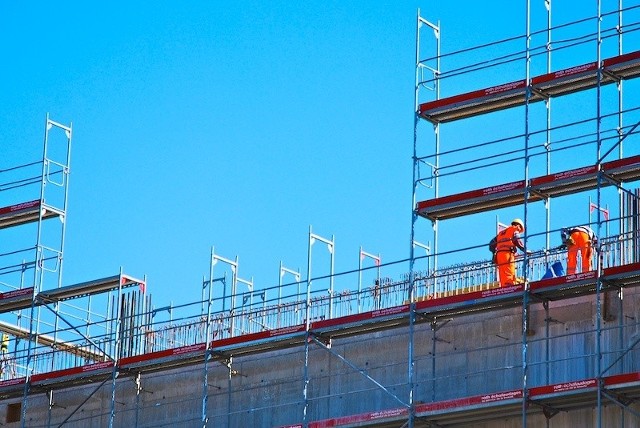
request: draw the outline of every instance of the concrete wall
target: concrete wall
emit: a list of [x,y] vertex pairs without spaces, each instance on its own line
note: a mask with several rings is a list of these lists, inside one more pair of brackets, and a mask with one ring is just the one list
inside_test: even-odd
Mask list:
[[[436,319],[435,323],[423,321],[416,325],[414,345],[415,401],[426,403],[522,388],[522,363],[523,347],[521,306],[454,318]],[[309,421],[402,407],[395,397],[404,402],[408,399],[408,328],[405,327],[334,340],[329,351],[313,343],[309,345],[308,394]],[[230,379],[227,367],[218,362],[208,364],[208,427],[269,427],[297,423],[303,420],[304,401],[305,353],[304,346],[233,359],[233,368],[238,373]],[[596,359],[595,295],[550,303],[548,312],[537,302],[530,309],[530,333],[527,337],[528,387],[532,387],[596,377]],[[186,427],[201,426],[204,364],[141,375],[143,390],[137,397],[134,378],[123,374],[116,381],[115,426],[164,427]],[[100,387],[97,383],[53,392],[55,405],[50,411],[45,394],[34,394],[29,401],[26,425],[31,427],[58,426],[77,408],[65,427],[108,427],[111,407],[111,381]],[[640,294],[634,289],[625,291],[622,314],[615,296],[609,302],[610,318],[602,323],[602,370],[618,360],[604,375],[640,371],[640,346],[618,358],[640,335]],[[549,420],[549,427],[596,426],[596,412],[591,408],[568,413],[560,412]],[[604,426],[640,426],[640,419],[629,412],[624,415],[625,425],[621,425],[623,413],[617,406],[603,407]],[[486,423],[473,423],[474,427],[518,427],[522,425],[521,417],[503,420],[496,414],[496,419]],[[547,421],[542,414],[527,417],[529,427],[547,427]],[[20,423],[5,423],[7,405],[21,400],[8,400],[0,405],[0,422],[10,428]],[[363,371],[385,387],[385,391],[353,367]],[[86,403],[77,407],[90,395]]]

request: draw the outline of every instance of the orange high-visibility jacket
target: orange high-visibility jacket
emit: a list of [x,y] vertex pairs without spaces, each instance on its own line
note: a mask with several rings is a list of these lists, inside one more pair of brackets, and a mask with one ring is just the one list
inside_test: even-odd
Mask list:
[[515,253],[517,248],[518,248],[524,251],[524,246],[521,240],[518,232],[516,226],[511,225],[503,230],[497,235],[497,239],[496,252],[506,251],[510,252]]

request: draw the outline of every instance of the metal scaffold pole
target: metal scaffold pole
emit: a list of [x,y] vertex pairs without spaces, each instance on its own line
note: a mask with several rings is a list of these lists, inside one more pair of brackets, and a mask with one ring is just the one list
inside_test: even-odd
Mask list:
[[[528,263],[528,253],[525,251],[523,256],[524,279],[525,283],[523,292],[522,309],[522,390],[523,397],[522,404],[522,427],[527,428],[528,386],[528,376],[529,372],[528,361],[528,342],[527,338],[529,331],[530,311],[529,302],[529,285],[530,279],[527,267]],[[531,58],[531,29],[530,0],[526,0],[526,35],[525,58],[525,82],[526,86],[524,120],[525,125],[524,136],[525,140],[524,148],[525,152],[524,157],[524,182],[529,184],[529,164],[530,124],[529,125],[530,114],[529,103],[531,95],[531,80],[530,76]],[[530,188],[527,184],[525,189],[524,200],[524,219],[525,225],[528,225],[528,204]],[[528,243],[529,232],[527,226],[524,231],[524,242],[525,250],[529,248]]]
[[[596,415],[597,427],[602,428],[602,389],[604,386],[602,376],[602,353],[601,344],[602,336],[601,325],[603,286],[601,275],[599,257],[596,268],[597,273],[596,284],[596,312],[595,316],[596,332],[596,365],[595,376],[597,380],[597,396]],[[601,108],[601,93],[602,71],[601,48],[602,43],[601,24],[602,19],[601,6],[601,0],[597,0],[597,33],[596,42],[597,74],[596,97],[596,162],[600,164],[602,143],[601,128],[602,115]],[[602,206],[601,199],[601,188],[602,172],[599,164],[598,166],[597,199],[597,207]],[[597,211],[597,236],[600,237],[601,231],[600,210]]]
[[214,281],[213,274],[214,249],[212,246],[210,257],[210,264],[209,279],[207,289],[207,305],[205,335],[205,341],[203,385],[202,408],[202,417],[201,419],[203,428],[206,428],[208,421],[207,413],[208,395],[208,363],[210,358],[211,328],[211,315],[213,292],[213,285]]
[[[115,343],[113,359],[113,366],[111,384],[111,397],[110,408],[109,427],[112,428],[115,420],[116,412],[115,406],[116,402],[116,381],[118,374],[118,362],[120,358],[123,331],[121,330],[123,314],[122,293],[122,283],[120,280],[117,290],[116,317],[115,339]],[[120,276],[122,276],[122,267],[120,270]]]
[[327,290],[329,302],[326,316],[331,319],[333,315],[334,285],[334,268],[335,246],[335,238],[333,235],[331,240],[325,238],[313,232],[310,224],[308,237],[307,276],[307,284],[305,314],[305,336],[306,334],[305,347],[304,381],[303,392],[304,401],[303,418],[305,426],[308,426],[309,408],[309,385],[310,381],[309,372],[309,347],[312,339],[310,327],[311,327],[312,283],[312,247],[316,241],[326,244],[330,255],[329,289]]
[[[26,421],[30,388],[30,377],[34,372],[34,354],[38,344],[40,328],[40,308],[36,306],[37,295],[45,288],[45,273],[55,274],[55,287],[59,288],[62,283],[62,270],[66,223],[66,213],[68,201],[68,194],[72,133],[72,125],[66,126],[52,120],[47,112],[45,123],[41,173],[40,178],[39,210],[37,218],[37,226],[35,252],[35,256],[33,264],[34,272],[27,342],[25,373],[25,384],[23,393],[21,422],[23,427]],[[50,153],[50,134],[52,130],[62,131],[64,135],[64,145],[61,156],[59,149],[55,154]],[[46,209],[56,213],[61,223],[56,233],[45,233],[45,217]],[[58,320],[57,316],[54,320],[54,342],[56,341]],[[54,234],[59,238],[57,243],[49,243]],[[58,201],[58,206],[53,206],[51,200]],[[54,304],[56,315],[59,305]],[[58,193],[57,197],[53,197],[56,188]],[[61,141],[54,141],[59,145]]]
[[309,355],[310,329],[311,301],[311,266],[312,228],[310,224],[309,229],[308,241],[307,268],[306,288],[305,311],[305,332],[304,355],[304,368],[303,391],[303,398],[304,402],[303,407],[303,424],[304,428],[309,427],[309,381]]
[[[423,180],[420,173],[420,165],[423,161],[418,154],[420,118],[419,114],[420,88],[425,85],[422,76],[424,69],[432,72],[434,77],[433,81],[436,100],[439,99],[440,41],[440,26],[434,24],[423,18],[418,8],[416,18],[415,65],[414,106],[413,155],[412,206],[410,240],[409,251],[409,268],[407,298],[409,302],[408,362],[408,370],[407,374],[409,387],[408,406],[408,427],[413,428],[415,416],[415,351],[414,347],[416,306],[415,301],[415,247],[418,243],[416,236],[416,223],[418,219],[417,203],[417,191]],[[436,43],[436,67],[430,67],[421,59],[420,36],[422,26],[426,26],[434,32]],[[435,134],[435,164],[431,165],[435,173],[434,184],[436,198],[438,193],[439,141],[439,124],[435,124],[434,128]],[[437,269],[437,249],[438,225],[437,221],[433,221],[434,252],[433,259],[433,270]]]

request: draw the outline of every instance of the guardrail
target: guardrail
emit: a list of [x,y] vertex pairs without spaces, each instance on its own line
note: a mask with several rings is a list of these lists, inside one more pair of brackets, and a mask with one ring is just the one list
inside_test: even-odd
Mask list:
[[[128,319],[105,318],[95,322],[94,331],[101,331],[100,336],[89,341],[70,328],[56,334],[63,338],[67,334],[74,334],[68,344],[88,351],[74,353],[62,348],[53,349],[46,344],[38,343],[33,352],[33,373],[40,373],[133,356],[244,335],[302,325],[306,323],[307,311],[306,293],[291,301],[279,303],[262,298],[234,309],[233,314],[228,311],[215,311],[208,316],[198,309],[204,306],[202,301],[186,305],[182,310],[196,314],[176,320],[156,320],[155,313],[132,313]],[[348,316],[402,305],[408,303],[409,275],[405,273],[399,281],[386,278],[377,278],[374,284],[359,290],[346,288],[329,296],[328,290],[317,290],[309,294],[309,314],[311,322]],[[450,266],[430,272],[422,271],[414,273],[414,296],[417,301],[442,297],[497,287],[495,266],[488,259],[475,262]],[[603,269],[635,261],[633,249],[638,247],[638,235],[627,234],[603,239],[600,248],[600,253],[593,256],[601,259]],[[522,257],[517,258],[518,276],[524,276],[525,270],[529,279],[535,281],[549,273],[549,268],[552,264],[566,259],[566,250],[556,249],[535,252],[528,256],[526,267]],[[25,377],[26,353],[24,349],[14,352],[5,352],[2,356],[2,380]],[[120,325],[118,348],[116,353],[117,325]],[[348,284],[352,279],[344,277],[343,282]]]

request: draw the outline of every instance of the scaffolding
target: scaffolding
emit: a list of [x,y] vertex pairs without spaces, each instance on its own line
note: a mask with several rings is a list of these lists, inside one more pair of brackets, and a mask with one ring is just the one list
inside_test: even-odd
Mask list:
[[[359,249],[357,270],[334,272],[335,240],[307,231],[307,274],[279,263],[277,286],[261,288],[241,275],[239,257],[227,258],[211,249],[207,276],[202,279],[200,300],[177,306],[154,307],[145,281],[123,274],[64,286],[62,271],[72,127],[46,119],[43,160],[0,171],[0,231],[14,247],[0,254],[0,329],[3,333],[0,405],[6,407],[6,424],[17,426],[227,426],[322,427],[471,426],[488,423],[546,426],[570,413],[574,424],[623,427],[640,421],[640,321],[639,192],[628,187],[640,179],[640,151],[636,143],[640,119],[634,97],[625,97],[640,74],[640,51],[622,49],[622,37],[632,47],[640,24],[640,5],[600,10],[592,17],[551,26],[551,2],[546,2],[546,28],[532,32],[528,1],[525,35],[443,55],[441,28],[417,14],[413,203],[409,259],[382,263],[382,255]],[[531,252],[517,259],[519,283],[500,288],[486,245],[492,234],[471,236],[463,249],[458,238],[459,229],[495,231],[494,212],[502,216],[522,216],[527,224],[523,242]],[[567,220],[591,224],[599,234],[594,269],[561,276],[549,268],[566,259],[567,250],[550,243]],[[563,59],[565,49],[580,52],[570,58],[597,58],[552,68],[551,48]],[[482,139],[483,133],[498,135],[512,127],[490,127],[505,122],[522,124],[522,133]],[[435,35],[435,55],[423,56],[425,30]],[[566,198],[573,204],[584,202],[584,219],[562,205]],[[569,115],[561,100],[586,106]],[[20,246],[20,236],[28,243],[36,235],[37,244]],[[421,226],[431,221],[431,237]],[[463,65],[469,51],[473,60]]]
[[[0,331],[2,335],[2,359],[0,369],[0,388],[11,390],[10,396],[23,398],[5,422],[21,421],[24,426],[29,410],[30,397],[34,394],[45,393],[50,397],[50,410],[53,405],[53,385],[72,385],[101,378],[115,379],[113,362],[118,352],[118,343],[107,340],[120,326],[120,317],[108,317],[95,311],[96,306],[106,308],[107,312],[120,313],[120,299],[112,295],[114,291],[121,295],[123,289],[144,283],[121,273],[110,277],[64,286],[62,280],[70,169],[72,126],[67,126],[53,120],[46,115],[42,158],[37,161],[1,170],[0,196],[3,206],[0,210],[0,229],[3,233],[0,275]],[[78,374],[91,374],[92,378]],[[35,246],[32,240],[35,234]]]
[[[526,34],[442,55],[440,24],[431,22],[417,14],[414,149],[412,241],[418,236],[421,217],[431,221],[436,272],[440,257],[461,257],[465,250],[440,250],[442,222],[458,219],[457,228],[467,228],[462,221],[471,223],[482,212],[503,210],[507,216],[523,217],[527,226],[524,235],[525,252],[519,262],[522,318],[521,367],[508,373],[510,377],[521,379],[521,388],[508,395],[510,399],[518,395],[512,416],[520,414],[522,427],[527,426],[531,403],[538,403],[538,388],[548,391],[532,373],[529,338],[531,306],[541,303],[548,315],[549,302],[585,293],[595,294],[595,361],[590,380],[580,385],[594,390],[597,427],[603,425],[602,406],[605,398],[637,416],[629,401],[609,390],[606,382],[611,343],[606,341],[602,321],[608,318],[612,296],[619,298],[619,318],[624,318],[622,303],[623,290],[632,284],[637,266],[628,268],[621,283],[613,284],[611,274],[633,255],[639,231],[633,224],[637,193],[627,186],[640,178],[640,159],[637,149],[638,106],[622,104],[637,101],[623,95],[633,93],[633,79],[640,75],[640,50],[623,50],[623,44],[638,47],[638,7],[598,1],[592,16],[552,26],[552,2],[545,1],[546,28],[532,29],[541,17],[533,18],[531,2],[526,1]],[[540,262],[549,267],[560,259],[549,238],[568,221],[572,224],[587,224],[596,229],[599,241],[595,271],[582,272],[576,279],[569,275],[547,281],[561,281],[563,285],[548,288],[532,265]],[[463,129],[468,125],[477,132],[469,142],[444,137],[448,131],[459,139],[465,133],[450,129],[457,126]],[[579,197],[587,192],[594,196],[588,200],[589,220],[578,216]],[[548,420],[568,405],[561,403],[541,403]],[[595,58],[589,62],[578,62],[559,68],[552,66],[552,51],[555,64],[578,58]],[[605,200],[619,206],[617,216],[610,216]],[[610,256],[612,252],[629,251],[612,265]],[[424,32],[432,33],[435,41],[426,44],[420,40]],[[558,205],[559,216],[552,217],[551,201]],[[424,55],[425,44],[435,50],[435,54]],[[637,343],[632,343],[618,358],[630,353]],[[574,408],[584,404],[579,399],[571,398]],[[518,125],[522,131],[516,133],[504,134]],[[472,82],[473,90],[460,92],[459,87],[467,87]],[[453,414],[443,414],[441,420],[455,419]],[[441,96],[444,91],[455,87],[457,92]],[[547,337],[551,317],[545,316]],[[493,86],[478,87],[479,80]],[[474,183],[471,190],[460,183]],[[412,267],[415,259],[412,245],[411,253]],[[563,209],[562,198],[570,199]],[[496,273],[490,272],[491,280],[496,281]],[[451,65],[445,69],[442,65],[446,60]],[[426,121],[433,129],[424,130]],[[549,372],[544,382],[551,383]],[[621,337],[625,326],[619,326]]]

